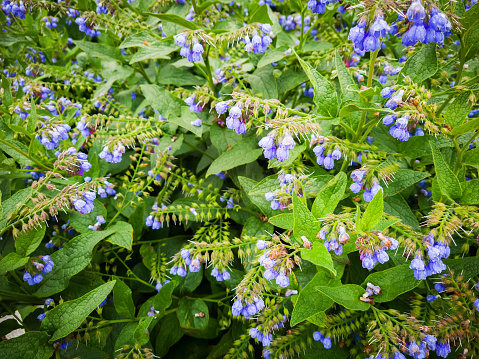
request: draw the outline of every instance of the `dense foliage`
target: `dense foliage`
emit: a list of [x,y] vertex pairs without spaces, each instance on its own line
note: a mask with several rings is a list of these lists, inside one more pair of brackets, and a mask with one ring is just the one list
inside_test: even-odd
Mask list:
[[477,358],[479,354],[479,150],[476,146],[479,129],[479,7],[476,0],[278,0],[106,0],[2,0],[0,15],[1,102],[0,107],[0,318],[0,353],[9,359],[88,358],[335,358]]

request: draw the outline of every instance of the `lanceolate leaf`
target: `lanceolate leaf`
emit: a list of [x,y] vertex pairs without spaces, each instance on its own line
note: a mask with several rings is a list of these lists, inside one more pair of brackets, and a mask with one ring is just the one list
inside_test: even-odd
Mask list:
[[41,328],[52,334],[50,341],[52,342],[64,337],[74,331],[93,310],[98,307],[101,302],[105,299],[112,289],[115,284],[115,280],[100,286],[76,300],[69,301],[59,305],[47,312],[45,319],[42,321]]
[[462,195],[462,191],[460,183],[455,175],[449,167],[439,149],[434,141],[430,141],[435,168],[436,173],[439,187],[442,194],[453,199],[457,199]]
[[333,287],[317,286],[316,290],[332,299],[335,302],[349,309],[353,310],[364,311],[370,309],[370,304],[364,302],[359,299],[365,292],[365,289],[358,285],[351,284],[342,285],[343,286]]
[[322,189],[318,194],[313,204],[312,210],[312,214],[317,218],[323,218],[325,215],[334,213],[335,208],[343,196],[345,191],[347,180],[346,176],[342,171],[338,175],[328,182],[327,186]]
[[373,199],[369,204],[359,224],[360,230],[363,231],[368,231],[372,229],[381,219],[383,212],[383,194],[381,189],[376,194]]
[[30,331],[18,337],[6,340],[0,342],[0,351],[6,358],[13,359],[48,359],[52,356],[54,349],[52,345],[48,343],[50,337],[49,333],[37,331]]
[[436,51],[436,45],[431,43],[425,45],[417,52],[407,60],[399,75],[398,76],[398,80],[403,83],[406,76],[410,77],[412,81],[419,84],[426,79],[432,76],[437,72],[438,68],[437,58]]

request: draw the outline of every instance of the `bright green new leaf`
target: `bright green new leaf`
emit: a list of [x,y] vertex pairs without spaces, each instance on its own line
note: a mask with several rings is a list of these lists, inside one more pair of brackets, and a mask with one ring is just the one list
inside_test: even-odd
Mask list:
[[347,182],[347,178],[344,172],[339,172],[333,179],[329,181],[327,185],[319,192],[313,204],[311,212],[316,218],[320,219],[329,214],[333,214],[336,207],[343,196],[345,191]]
[[0,275],[2,275],[9,271],[11,271],[24,266],[24,265],[28,263],[29,257],[23,257],[20,255],[14,252],[12,252],[1,259],[0,264]]
[[448,165],[440,151],[435,142],[431,140],[429,143],[432,150],[436,174],[436,177],[438,181],[438,185],[442,194],[453,199],[459,198],[462,194],[462,190],[459,181]]
[[370,231],[377,223],[381,220],[383,212],[383,194],[382,190],[379,190],[374,197],[373,200],[369,203],[367,208],[363,215],[363,216],[359,224],[359,229],[364,232]]
[[15,239],[15,244],[16,252],[21,256],[26,256],[32,253],[39,246],[45,235],[46,227],[47,226],[43,225],[38,229],[33,229],[26,232],[21,230],[19,237]]
[[132,297],[132,291],[124,282],[114,276],[113,279],[117,282],[113,288],[113,301],[115,309],[120,316],[124,318],[134,318],[135,314],[135,306]]
[[132,249],[133,237],[133,228],[130,224],[126,222],[120,221],[111,226],[110,229],[116,231],[107,239],[111,243],[130,250]]
[[370,274],[364,282],[364,284],[371,283],[381,288],[381,293],[374,297],[375,302],[387,302],[393,300],[399,295],[407,292],[413,289],[419,285],[420,281],[414,277],[414,270],[409,268],[409,264],[405,264]]
[[268,221],[275,226],[279,227],[283,229],[292,229],[294,225],[294,215],[291,213],[283,213],[269,218]]

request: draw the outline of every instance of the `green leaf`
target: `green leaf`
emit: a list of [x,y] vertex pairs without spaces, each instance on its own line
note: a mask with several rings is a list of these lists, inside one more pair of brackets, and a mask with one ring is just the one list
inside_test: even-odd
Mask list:
[[[11,85],[10,81],[6,78],[4,74],[2,72],[1,76],[1,80],[3,91],[2,102],[6,109],[8,110],[8,109],[13,103],[13,97],[11,91]],[[4,38],[0,35],[0,39]]]
[[459,181],[447,164],[435,142],[432,139],[429,143],[431,148],[434,161],[435,169],[439,187],[442,194],[452,199],[456,199],[462,196],[462,190]]
[[[177,317],[179,321],[181,328],[187,332],[191,331],[195,331],[202,330],[207,328],[209,319],[209,315],[208,308],[204,301],[200,299],[189,298],[183,297],[179,302],[177,312]],[[204,317],[195,315],[200,313],[204,313]]]
[[191,21],[185,19],[185,18],[175,14],[161,14],[151,13],[149,12],[146,14],[157,18],[163,21],[169,22],[186,28],[192,30],[196,30],[201,28],[195,23]]
[[453,128],[462,124],[467,120],[468,116],[467,116],[470,111],[472,107],[469,101],[470,93],[466,92],[461,94],[449,105],[444,113],[445,122],[449,125],[453,127]]
[[189,107],[185,106],[181,106],[181,116],[177,117],[169,117],[169,122],[176,124],[190,131],[196,135],[196,136],[201,137],[205,124],[199,127],[192,125],[191,122],[197,119],[198,115],[190,111]]
[[278,99],[278,94],[277,83],[273,71],[273,67],[265,67],[258,69],[252,74],[245,74],[244,76],[251,85],[254,94],[258,96],[261,95],[262,98],[267,99]]
[[462,185],[463,194],[459,200],[458,199],[458,203],[463,204],[468,204],[470,205],[475,204],[479,204],[479,191],[477,190],[479,185],[479,179],[475,179],[477,180],[465,181],[467,182],[462,182],[461,187]]
[[317,286],[316,290],[332,299],[335,302],[348,309],[353,310],[365,311],[370,308],[370,304],[363,302],[359,299],[365,292],[365,289],[358,285],[352,284],[343,285],[335,287]]
[[15,140],[10,139],[8,142],[20,151],[18,151],[5,144],[0,142],[0,149],[2,150],[17,161],[18,163],[38,167],[31,159],[23,154],[23,153],[28,154],[29,151],[27,147],[22,143]]
[[34,229],[27,232],[21,230],[19,237],[15,240],[15,244],[16,252],[21,256],[26,256],[33,252],[39,246],[45,235],[46,226],[42,225],[39,229]]
[[133,228],[130,224],[126,222],[120,221],[111,226],[110,229],[116,231],[107,239],[111,243],[130,250],[132,249],[133,235]]
[[98,287],[79,298],[74,300],[65,302],[48,311],[44,319],[41,324],[41,329],[53,334],[49,341],[51,342],[55,341],[66,336],[78,328],[86,317],[103,302],[112,289],[116,282],[113,280]]
[[340,280],[333,280],[330,273],[326,269],[318,268],[319,271],[303,289],[299,293],[298,299],[294,304],[294,308],[291,317],[291,326],[294,326],[299,323],[310,318],[315,318],[318,314],[330,308],[334,301],[327,296],[317,292],[316,287],[321,286],[332,286],[341,284]]
[[77,232],[82,233],[88,233],[92,231],[89,227],[91,225],[95,225],[97,216],[103,216],[106,220],[107,216],[107,211],[104,205],[96,198],[94,201],[94,209],[89,213],[85,214],[79,213],[81,212],[75,211],[71,212],[70,217],[70,224]]
[[26,200],[32,192],[32,188],[26,188],[17,192],[10,197],[6,200],[2,202],[1,206],[3,210],[2,216],[0,222],[0,228],[4,228],[7,223],[8,217],[9,215],[17,210],[17,205],[20,203],[26,203]]
[[126,38],[119,46],[119,48],[141,47],[148,47],[148,45],[144,42],[148,42],[150,45],[158,41],[157,39],[150,35],[148,31],[144,31],[136,33]]
[[167,64],[161,67],[157,75],[157,83],[165,85],[188,86],[199,86],[204,85],[206,81],[204,78],[197,76],[190,72],[188,68],[184,66],[178,67],[172,64]]
[[52,345],[48,343],[49,337],[50,337],[46,332],[30,331],[18,337],[6,340],[0,342],[0,353],[8,359],[49,359],[53,355],[54,349]]
[[[247,193],[247,198],[246,196],[245,201],[250,200],[254,205],[258,207],[260,211],[266,215],[267,217],[271,217],[282,212],[280,209],[274,210],[271,207],[271,202],[266,200],[265,193],[273,191],[277,189],[278,184],[277,175],[273,175],[263,179],[258,183],[250,179],[243,177],[238,177],[244,190],[244,193]],[[248,189],[252,184],[252,187],[248,190]]]
[[476,117],[454,128],[451,132],[452,135],[460,135],[476,130],[479,126],[479,117]]
[[181,328],[177,317],[175,313],[171,313],[162,318],[160,322],[160,328],[156,339],[155,346],[155,354],[161,357],[163,357],[167,354],[170,347],[179,341],[184,334],[183,330]]
[[161,115],[167,118],[170,118],[170,116],[178,117],[182,114],[181,109],[181,104],[178,98],[172,95],[170,92],[163,88],[156,85],[141,85],[140,87],[142,92],[146,99],[149,103],[154,109],[158,110]]
[[226,171],[235,167],[255,161],[262,153],[262,149],[258,148],[257,147],[256,137],[246,137],[234,145],[231,150],[229,150],[220,155],[217,159],[215,159],[208,169],[206,176]]
[[479,275],[479,257],[469,257],[454,259],[443,259],[444,264],[454,271],[454,275],[462,275],[466,281],[475,276]]
[[343,105],[340,110],[339,115],[341,117],[347,116],[349,114],[360,111],[381,112],[386,112],[390,113],[394,112],[389,110],[373,103],[363,102],[354,102],[350,103],[346,103],[344,107]]
[[398,83],[404,82],[405,77],[409,76],[413,82],[419,84],[426,79],[432,76],[436,73],[438,69],[438,65],[436,51],[436,44],[433,43],[425,45],[417,52],[407,60],[398,76]]
[[479,166],[479,148],[475,148],[464,153],[464,155],[462,159],[462,163],[468,165],[475,166]]
[[240,139],[241,141],[241,136],[238,136],[235,131],[231,131],[230,129],[223,127],[219,126],[217,123],[213,123],[210,129],[210,138],[213,145],[217,148],[220,153],[222,153],[228,150],[228,148],[232,148]]
[[155,309],[161,313],[165,313],[166,309],[171,305],[172,301],[172,294],[177,284],[177,282],[173,281],[163,285],[160,289],[159,293],[154,297],[154,301],[153,301]]
[[428,177],[429,173],[422,172],[405,169],[400,169],[392,176],[392,180],[387,182],[387,186],[384,189],[384,196],[392,196],[396,194],[418,182]]
[[314,241],[311,249],[301,249],[301,255],[302,259],[309,261],[314,264],[325,268],[329,270],[336,276],[337,272],[334,267],[331,255],[326,248],[323,243],[319,241]]
[[343,172],[339,172],[334,178],[330,180],[326,186],[319,192],[313,204],[311,212],[317,218],[322,218],[328,214],[333,214],[336,207],[343,196],[346,188],[347,180],[346,174]]
[[113,302],[116,310],[119,315],[123,318],[134,318],[135,314],[135,306],[132,297],[132,291],[124,282],[114,276],[113,279],[117,282],[113,288]]
[[31,106],[30,114],[28,118],[27,131],[32,134],[36,132],[35,131],[38,119],[38,114],[37,116],[35,101],[32,101],[30,102]]
[[294,215],[291,213],[283,213],[269,218],[268,221],[275,226],[279,227],[280,228],[290,230],[288,229],[293,229],[294,225]]
[[352,101],[359,101],[359,95],[351,90],[358,90],[358,87],[356,83],[352,78],[341,57],[337,50],[335,58],[335,64],[340,85],[341,91],[341,99],[343,102]]
[[19,43],[32,43],[32,41],[30,37],[20,36],[12,34],[8,34],[2,33],[0,36],[0,46],[4,47],[8,47]]
[[338,99],[336,90],[331,83],[327,80],[315,69],[300,58],[296,52],[294,52],[300,64],[307,75],[314,88],[314,102],[317,107],[317,111],[320,115],[327,116],[334,118],[338,116]]
[[134,332],[133,336],[135,340],[135,343],[141,345],[145,345],[149,340],[149,333],[148,328],[155,317],[151,316],[150,316],[146,318],[142,318],[139,322],[137,327]]
[[280,94],[290,90],[304,82],[308,80],[308,78],[304,71],[296,71],[292,68],[288,68],[281,74],[277,81],[278,91]]
[[394,299],[401,294],[405,293],[417,287],[421,282],[414,277],[414,270],[409,268],[409,264],[405,264],[370,274],[365,280],[363,284],[371,283],[381,288],[381,293],[374,297],[375,302],[388,302]]
[[145,201],[141,201],[135,208],[133,212],[130,216],[129,218],[129,222],[133,228],[133,235],[134,239],[139,239],[142,233],[143,226],[145,222],[144,221],[145,206],[146,207]]
[[20,255],[16,253],[12,252],[5,256],[0,262],[0,275],[2,275],[9,271],[11,271],[24,266],[28,263],[29,257],[23,257]]
[[171,52],[175,51],[179,48],[173,45],[160,43],[155,43],[150,46],[140,48],[132,57],[129,63],[130,65],[138,62],[150,59],[170,59],[169,55]]
[[377,223],[381,220],[383,212],[383,194],[382,189],[376,193],[373,199],[369,204],[359,224],[359,229],[364,232],[370,231]]
[[77,236],[65,244],[63,248],[53,253],[50,257],[54,263],[53,270],[49,273],[44,275],[44,280],[40,283],[35,295],[41,297],[47,297],[59,292],[67,287],[71,277],[78,273],[90,263],[91,259],[92,251],[96,244],[114,232],[114,230],[109,229],[102,231],[94,231]]
[[99,43],[95,43],[88,41],[84,41],[74,40],[75,45],[76,45],[91,57],[97,57],[106,60],[121,61],[123,57],[121,52],[119,48],[107,46],[107,45]]
[[384,212],[392,216],[400,218],[404,224],[406,224],[416,229],[419,229],[419,224],[417,219],[413,212],[411,211],[410,207],[400,194],[384,198]]
[[285,56],[284,54],[286,50],[288,50],[287,46],[282,46],[276,49],[271,49],[266,52],[260,60],[257,65],[257,68],[260,68],[270,64],[273,62],[276,62],[280,60]]

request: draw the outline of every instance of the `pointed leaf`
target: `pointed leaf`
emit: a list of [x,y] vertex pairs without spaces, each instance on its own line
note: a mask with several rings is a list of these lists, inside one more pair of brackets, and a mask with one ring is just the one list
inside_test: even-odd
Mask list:
[[342,198],[344,194],[347,182],[347,178],[345,172],[339,172],[333,179],[329,181],[327,185],[319,192],[313,204],[312,209],[312,214],[317,218],[322,218],[328,214],[333,214],[337,205]]

